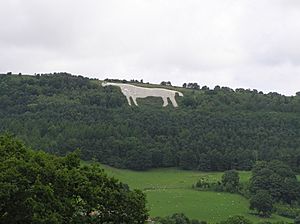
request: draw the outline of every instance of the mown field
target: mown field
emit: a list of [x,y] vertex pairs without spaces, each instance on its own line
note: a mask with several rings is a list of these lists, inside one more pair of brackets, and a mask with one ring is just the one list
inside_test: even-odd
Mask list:
[[[115,177],[123,182],[127,183],[132,188],[141,189],[146,193],[151,217],[160,216],[166,216],[178,212],[182,212],[191,218],[208,221],[212,223],[223,220],[233,215],[243,215],[254,222],[265,221],[269,221],[273,222],[278,221],[283,221],[292,222],[292,220],[275,215],[268,219],[263,219],[250,214],[248,200],[239,195],[235,194],[213,192],[197,191],[192,189],[192,185],[201,177],[205,177],[213,182],[219,180],[221,180],[222,172],[208,172],[186,171],[175,169],[156,169],[148,171],[140,172],[128,170],[122,170],[113,168],[106,166],[102,166],[108,174]],[[240,172],[240,176],[241,182],[246,182],[250,177],[250,172]]]

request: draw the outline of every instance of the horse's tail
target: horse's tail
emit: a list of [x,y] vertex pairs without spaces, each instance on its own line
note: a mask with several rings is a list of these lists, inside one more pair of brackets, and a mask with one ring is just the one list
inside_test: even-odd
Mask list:
[[175,92],[179,94],[179,96],[183,97],[183,94],[181,92],[177,91]]

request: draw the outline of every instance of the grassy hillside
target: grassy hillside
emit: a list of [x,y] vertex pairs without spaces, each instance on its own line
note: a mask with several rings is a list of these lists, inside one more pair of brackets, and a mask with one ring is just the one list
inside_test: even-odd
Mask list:
[[[126,170],[114,168],[107,166],[101,165],[106,170],[108,174],[112,175],[128,184],[132,187],[144,190],[159,189],[174,189],[191,188],[193,184],[202,177],[207,177],[209,181],[214,182],[221,180],[222,172],[209,172],[189,171],[181,170],[173,168],[168,168],[154,169],[147,172],[136,171]],[[245,171],[241,171],[240,174],[241,182],[245,182],[249,180],[250,176],[250,172]]]
[[[236,194],[198,191],[192,189],[192,185],[201,177],[206,177],[213,182],[220,180],[223,173],[221,172],[208,172],[184,171],[172,168],[164,169],[156,169],[148,171],[134,171],[118,169],[106,166],[102,166],[108,174],[113,176],[128,184],[133,188],[137,188],[142,190],[146,193],[151,216],[166,216],[178,212],[183,212],[189,217],[201,220],[206,220],[210,222],[217,222],[223,220],[232,215],[242,215],[255,222],[264,221],[269,221],[273,222],[281,220],[291,222],[291,220],[275,215],[268,219],[262,219],[250,214],[249,213],[249,204],[248,200],[241,196]],[[250,177],[250,172],[240,172],[241,183],[242,182],[248,181]]]

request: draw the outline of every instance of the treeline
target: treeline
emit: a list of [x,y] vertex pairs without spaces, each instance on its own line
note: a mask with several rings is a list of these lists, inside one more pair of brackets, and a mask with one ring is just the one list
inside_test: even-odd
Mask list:
[[279,215],[289,218],[300,220],[300,184],[295,174],[289,166],[279,161],[274,160],[269,162],[261,161],[256,162],[253,168],[251,177],[248,183],[240,183],[239,173],[235,170],[229,170],[224,172],[221,181],[216,182],[212,182],[205,178],[201,178],[192,187],[197,190],[211,191],[224,192],[237,193],[249,199],[250,199],[250,209],[255,211],[256,214],[263,217],[270,217],[272,213],[276,213]]
[[[176,88],[184,93],[184,97],[178,97],[179,108],[168,107],[163,109],[161,99],[157,98],[142,99],[139,107],[129,107],[125,98],[117,87],[102,87],[98,80],[85,78],[81,76],[73,76],[67,73],[58,73],[54,74],[38,74],[34,76],[29,76],[5,74],[0,75],[0,132],[9,132],[16,135],[34,148],[42,148],[49,152],[62,155],[79,148],[83,159],[88,160],[95,159],[102,163],[121,168],[127,168],[140,170],[157,167],[167,167],[174,166],[186,169],[211,170],[218,171],[234,169],[249,170],[257,160],[271,160],[276,159],[289,164],[293,170],[300,171],[300,96],[293,96],[289,97],[274,93],[264,94],[255,90],[249,90],[241,89],[233,90],[227,87],[217,87],[213,89],[203,88],[199,89],[187,88]],[[138,85],[149,85],[134,82]],[[166,87],[173,89],[177,87]]]

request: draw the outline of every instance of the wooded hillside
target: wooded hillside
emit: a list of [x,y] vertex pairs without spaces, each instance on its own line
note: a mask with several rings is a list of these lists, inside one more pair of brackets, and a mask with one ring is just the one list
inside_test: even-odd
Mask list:
[[[211,170],[216,171],[235,169],[249,170],[256,160],[269,160],[276,159],[286,162],[295,170],[300,170],[300,96],[293,96],[289,97],[274,93],[264,94],[255,90],[235,89],[216,86],[213,90],[203,87],[199,89],[173,87],[169,86],[164,88],[175,88],[183,93],[185,97],[177,97],[179,108],[174,108],[170,105],[162,109],[162,100],[158,98],[150,98],[138,100],[140,107],[129,107],[125,98],[117,87],[102,87],[99,80],[94,80],[64,73],[31,76],[4,74],[0,75],[0,132],[9,132],[16,135],[34,148],[42,149],[59,155],[63,155],[80,147],[82,159],[87,160],[95,159],[102,163],[121,168],[126,168],[142,170],[154,167],[167,167],[174,166],[186,169]],[[135,83],[136,85],[151,86],[147,84]]]

